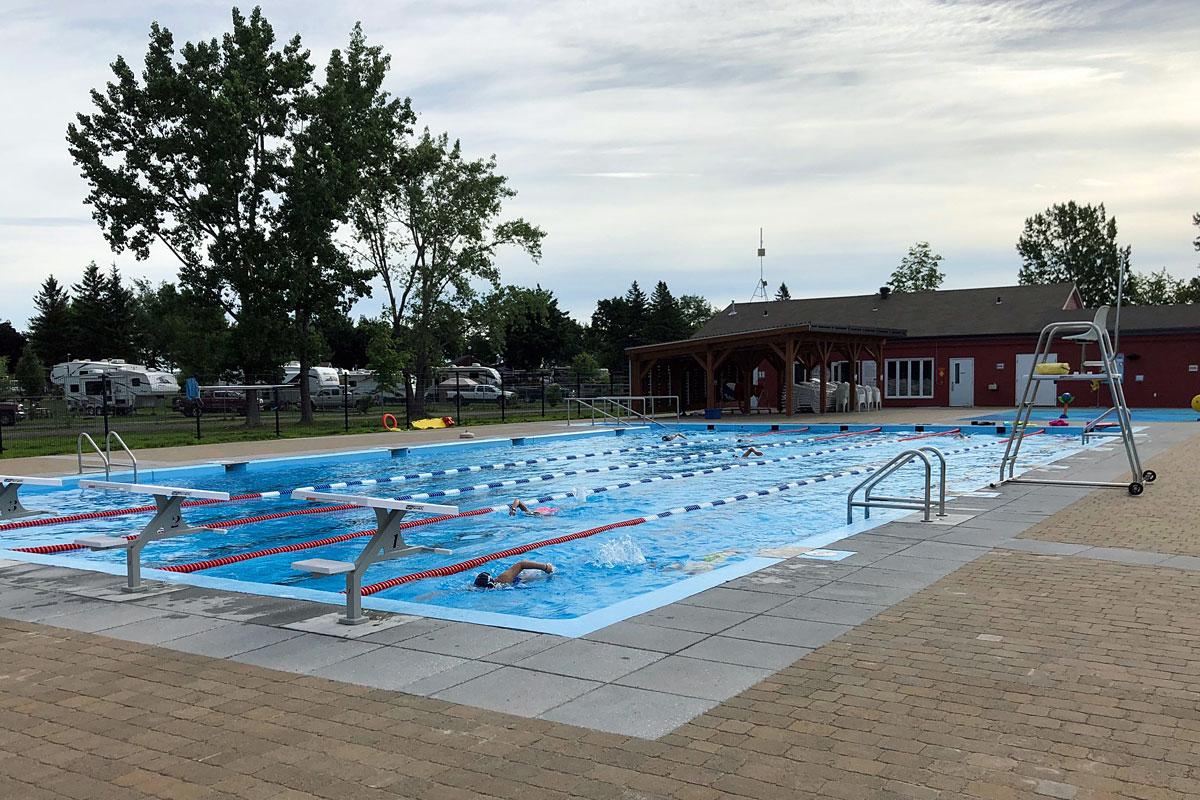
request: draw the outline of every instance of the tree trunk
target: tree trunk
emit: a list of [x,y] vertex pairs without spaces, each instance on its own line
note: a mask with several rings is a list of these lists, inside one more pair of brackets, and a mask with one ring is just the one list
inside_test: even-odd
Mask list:
[[253,428],[258,427],[261,423],[261,417],[259,405],[259,391],[256,389],[249,389],[245,391],[246,407],[246,428]]
[[425,415],[424,401],[424,394],[428,372],[428,358],[418,355],[414,360],[414,379],[415,383],[411,400],[412,415],[418,418]]
[[298,381],[300,404],[300,424],[312,424],[314,420],[314,414],[309,376],[312,365],[312,359],[309,340],[311,321],[308,312],[297,309],[296,314],[299,348],[299,364],[300,370]]

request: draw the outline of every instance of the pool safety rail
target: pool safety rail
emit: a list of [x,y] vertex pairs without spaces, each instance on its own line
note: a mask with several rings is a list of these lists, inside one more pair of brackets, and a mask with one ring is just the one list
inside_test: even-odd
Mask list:
[[54,487],[62,487],[63,483],[61,479],[10,475],[0,475],[0,520],[8,520],[43,514],[48,512],[24,507],[20,501],[19,494],[20,488],[25,485],[30,485]]
[[[887,508],[923,511],[923,522],[931,521],[933,469],[930,454],[939,461],[938,498],[938,517],[944,517],[947,476],[947,462],[944,454],[937,447],[925,446],[920,448],[906,450],[898,454],[876,472],[853,488],[847,496],[847,525],[854,522],[854,508],[863,508],[865,518],[869,518],[871,508]],[[876,487],[883,481],[914,460],[922,462],[924,469],[924,486],[923,497],[917,498],[873,494]],[[862,499],[856,501],[855,496],[862,491]]]
[[124,548],[126,552],[127,570],[127,582],[122,591],[138,592],[146,589],[141,579],[141,554],[146,545],[154,541],[204,531],[223,533],[222,529],[204,526],[193,527],[187,524],[182,518],[182,504],[186,498],[223,501],[229,501],[229,493],[148,484],[126,483],[103,481],[84,480],[79,483],[80,488],[87,488],[154,495],[157,512],[138,534],[125,537],[115,537],[99,535],[77,539],[74,544],[94,551]]
[[372,564],[421,552],[452,554],[449,549],[408,544],[404,539],[402,523],[405,514],[412,512],[441,516],[458,516],[459,508],[452,506],[409,502],[365,496],[296,490],[292,495],[294,499],[355,505],[375,511],[377,524],[373,535],[354,562],[338,561],[318,558],[293,562],[292,569],[316,575],[346,574],[346,615],[338,620],[341,624],[358,625],[368,621],[362,612],[362,576]]
[[[109,431],[105,437],[105,445],[102,450],[89,433],[81,432],[77,438],[77,460],[78,474],[84,474],[88,471],[103,472],[108,480],[114,466],[125,467],[131,470],[134,482],[138,481],[138,464],[137,459],[117,431]],[[128,460],[124,462],[115,462],[113,456],[114,442],[117,449],[124,452]],[[91,459],[93,452],[99,460],[94,462],[86,461],[86,457]],[[85,452],[85,442],[89,452]]]
[[[626,416],[631,421],[638,420],[664,428],[668,427],[654,417],[654,410],[658,401],[666,401],[668,405],[673,407],[674,418],[681,419],[681,408],[679,395],[640,395],[638,396],[603,396],[591,398],[566,398],[567,426],[571,425],[573,421],[584,421],[584,411],[590,411],[590,424],[595,426],[598,413],[602,421],[607,418],[621,425],[626,424]],[[639,402],[645,411],[639,413],[633,406]],[[571,412],[573,405],[577,412],[573,420]]]

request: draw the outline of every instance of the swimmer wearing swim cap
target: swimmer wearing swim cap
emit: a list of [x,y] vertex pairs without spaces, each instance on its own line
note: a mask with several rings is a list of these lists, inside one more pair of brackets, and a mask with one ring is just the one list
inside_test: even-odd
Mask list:
[[522,560],[494,576],[486,572],[479,573],[474,580],[473,584],[475,588],[490,589],[509,585],[514,586],[519,585],[521,581],[521,573],[526,570],[538,570],[547,574],[553,574],[555,570],[553,564]]

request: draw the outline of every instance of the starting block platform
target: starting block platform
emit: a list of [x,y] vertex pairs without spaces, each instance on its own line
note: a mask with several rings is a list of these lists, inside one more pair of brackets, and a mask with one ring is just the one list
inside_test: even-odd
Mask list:
[[9,475],[0,475],[0,520],[14,519],[46,513],[46,511],[25,508],[21,503],[18,494],[21,487],[25,485],[53,487],[63,487],[62,479],[56,478]]
[[418,513],[432,515],[458,515],[458,507],[445,505],[300,489],[295,489],[292,494],[293,499],[358,506],[375,510],[377,524],[376,531],[354,562],[316,558],[293,562],[291,566],[295,570],[321,576],[346,574],[346,615],[338,620],[340,624],[359,625],[369,621],[362,613],[361,602],[362,576],[370,565],[420,552],[451,554],[449,549],[407,544],[403,536],[402,520],[407,513]]
[[151,542],[197,532],[225,533],[224,529],[188,525],[182,515],[182,502],[187,499],[229,501],[230,493],[180,487],[92,480],[82,480],[79,487],[153,495],[158,509],[153,517],[140,532],[131,537],[116,537],[100,535],[79,538],[75,543],[94,551],[125,549],[127,564],[127,584],[122,591],[131,592],[145,591],[145,587],[141,580],[141,550]]

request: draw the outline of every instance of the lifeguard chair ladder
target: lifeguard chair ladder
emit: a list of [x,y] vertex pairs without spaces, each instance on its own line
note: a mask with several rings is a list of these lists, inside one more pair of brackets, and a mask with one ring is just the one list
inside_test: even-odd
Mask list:
[[[1133,495],[1141,495],[1146,484],[1157,479],[1154,470],[1143,470],[1135,442],[1131,417],[1111,341],[1105,323],[1106,309],[1102,309],[1093,321],[1056,322],[1045,326],[1041,331],[1035,353],[1034,363],[1023,390],[1014,422],[1012,435],[1009,439],[1001,462],[999,480],[993,486],[1005,483],[1045,484],[1125,488]],[[1108,386],[1114,406],[1101,417],[1113,416],[1116,422],[1105,434],[1120,439],[1126,452],[1130,473],[1129,483],[1076,480],[1052,480],[1015,476],[1016,465],[1022,444],[1030,425],[1030,420],[1038,387],[1042,381],[1097,381]],[[1099,360],[1083,361],[1078,372],[1062,374],[1037,374],[1037,366],[1044,363],[1059,338],[1065,341],[1095,342],[1099,350]]]

